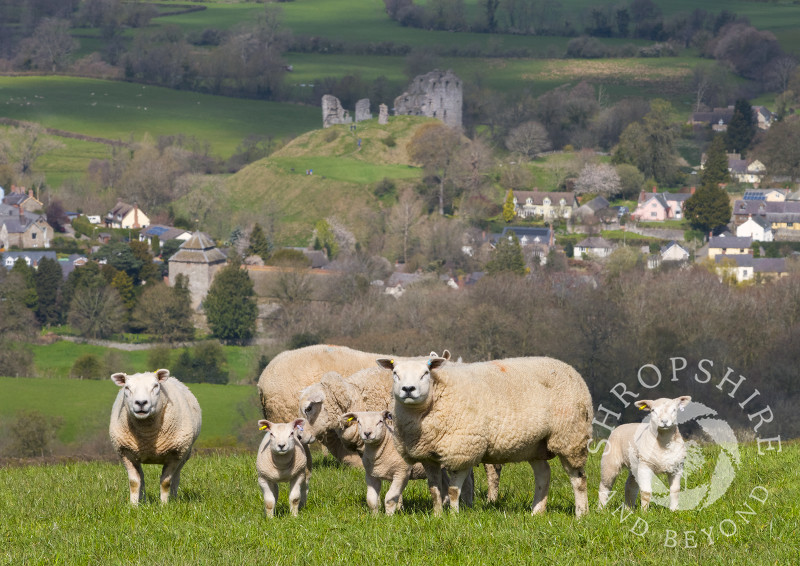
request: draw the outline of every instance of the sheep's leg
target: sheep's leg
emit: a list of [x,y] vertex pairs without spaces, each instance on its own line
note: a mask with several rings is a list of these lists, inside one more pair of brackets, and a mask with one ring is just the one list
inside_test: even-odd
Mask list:
[[601,461],[601,477],[598,494],[599,498],[598,508],[601,509],[605,507],[608,501],[614,494],[613,487],[621,469],[621,467],[618,462],[609,460],[604,457]]
[[625,486],[625,504],[630,508],[634,508],[635,506],[637,496],[639,491],[639,487],[634,473],[631,471],[626,481]]
[[[304,474],[303,480],[300,485],[301,489],[300,496],[300,503],[299,507],[302,509],[307,505],[307,499],[309,483],[307,478]],[[305,472],[308,473],[308,467]]]
[[[363,468],[361,457],[358,453],[350,450],[345,447],[337,436],[334,434],[324,439],[323,443],[330,453],[338,460],[350,466],[358,468]],[[310,452],[308,452],[306,457],[310,456]]]
[[312,473],[312,457],[309,445],[305,444],[302,444],[306,458],[306,469],[305,473],[306,479],[306,483],[310,482],[311,477]]
[[678,470],[675,474],[668,474],[668,478],[670,485],[670,503],[669,507],[672,512],[678,509],[679,499],[680,486],[682,471]]
[[562,466],[569,476],[573,489],[575,501],[575,511],[576,517],[580,517],[588,512],[588,492],[587,477],[583,466],[572,466],[565,457],[560,457]]
[[451,511],[455,513],[459,513],[459,499],[462,487],[472,470],[471,465],[469,467],[463,470],[452,470],[449,472],[450,478],[450,483],[448,489],[448,493]]
[[385,497],[384,503],[385,505],[385,511],[387,515],[392,515],[402,506],[402,494],[410,478],[411,472],[411,468],[410,466],[405,470],[395,475]]
[[535,486],[534,499],[532,507],[532,514],[540,514],[545,512],[549,490],[551,471],[549,461],[537,459],[529,461],[533,471],[534,475]]
[[170,497],[176,496],[180,479],[180,472],[186,460],[168,462],[163,466],[160,481],[160,498],[162,503],[167,503]]
[[426,473],[429,491],[430,492],[433,504],[433,511],[434,515],[441,515],[443,508],[442,477],[442,472],[441,468],[438,464],[430,463],[423,463],[424,468]]
[[380,493],[382,484],[381,480],[366,473],[367,494],[366,496],[367,504],[373,514],[379,513],[380,509]]
[[266,514],[268,518],[272,518],[274,515],[274,510],[279,491],[278,492],[279,485],[275,482],[271,482],[262,477],[259,477],[258,482],[262,489]]
[[290,511],[293,516],[298,516],[301,503],[303,499],[303,485],[305,481],[305,471],[298,474],[291,480],[290,484],[289,497]]
[[130,494],[130,503],[135,506],[136,505],[145,498],[144,482],[144,474],[140,463],[132,460],[123,454],[122,459],[128,474]]
[[461,490],[459,498],[462,503],[466,506],[472,508],[474,501],[474,470],[470,469],[467,477],[465,480]]
[[651,469],[644,465],[639,465],[637,472],[636,480],[640,490],[641,504],[642,510],[645,511],[648,509],[652,494],[652,485],[653,473]]
[[487,484],[488,488],[487,497],[488,502],[492,503],[497,501],[499,494],[499,488],[500,476],[502,468],[502,465],[483,464],[487,475]]

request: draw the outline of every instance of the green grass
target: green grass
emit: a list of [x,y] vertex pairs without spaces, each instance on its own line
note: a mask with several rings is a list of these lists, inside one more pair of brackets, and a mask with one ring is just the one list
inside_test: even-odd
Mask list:
[[[296,519],[289,516],[285,483],[281,487],[275,519],[266,520],[256,479],[254,451],[236,455],[195,455],[185,466],[177,499],[162,507],[157,501],[158,467],[145,465],[147,502],[134,509],[128,503],[128,483],[122,465],[113,463],[81,463],[4,469],[0,475],[0,562],[7,564],[137,564],[368,564],[377,563],[469,565],[486,564],[796,564],[800,558],[797,545],[800,485],[793,476],[800,462],[800,446],[785,442],[782,454],[757,457],[754,446],[742,447],[743,463],[727,493],[708,509],[673,513],[656,506],[646,513],[637,510],[623,520],[615,505],[602,512],[596,510],[600,457],[593,456],[588,465],[590,514],[579,520],[574,519],[571,487],[559,465],[554,462],[548,512],[533,518],[529,513],[533,483],[528,464],[504,466],[499,503],[492,505],[485,503],[486,478],[481,468],[476,473],[476,505],[456,515],[431,516],[431,504],[423,482],[411,481],[404,494],[405,511],[391,517],[370,515],[365,504],[363,471],[341,468],[329,458],[316,458],[307,506]],[[766,488],[769,496],[763,504],[747,497],[756,485]],[[736,533],[728,538],[718,528],[726,520],[736,523]],[[679,545],[672,549],[664,545],[667,530],[676,532]],[[649,527],[644,537],[630,531],[638,519],[638,530]],[[754,515],[736,515],[749,503]],[[694,542],[695,548],[684,548],[687,534]],[[700,529],[712,530],[713,545]]]
[[3,116],[14,119],[37,122],[47,127],[114,140],[141,140],[147,135],[153,138],[163,135],[185,134],[209,143],[212,153],[224,157],[229,157],[247,135],[270,135],[276,138],[286,138],[319,127],[320,121],[319,109],[295,104],[256,101],[215,96],[122,82],[57,76],[33,77],[0,77],[0,106]]
[[[94,381],[90,380],[15,378],[0,377],[0,420],[10,421],[21,408],[36,410],[50,417],[60,417],[64,420],[56,438],[67,448],[77,446],[103,436],[107,431],[111,407],[119,389],[110,379]],[[203,410],[203,424],[198,446],[230,445],[234,442],[241,427],[248,421],[256,421],[259,417],[256,386],[197,384],[187,384],[197,398]]]
[[387,165],[368,163],[359,160],[340,157],[315,156],[311,157],[297,157],[277,158],[271,159],[271,163],[282,169],[285,174],[303,175],[308,168],[313,168],[313,175],[318,175],[335,180],[356,183],[375,183],[386,177],[394,179],[409,178],[416,178],[420,176],[420,169],[404,165]]

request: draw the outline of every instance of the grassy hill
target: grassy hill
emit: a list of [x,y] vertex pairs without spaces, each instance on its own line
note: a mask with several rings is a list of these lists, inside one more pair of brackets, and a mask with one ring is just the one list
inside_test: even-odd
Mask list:
[[[201,214],[204,225],[226,235],[232,227],[246,225],[276,214],[282,221],[281,241],[305,245],[317,220],[331,216],[339,218],[358,235],[367,228],[370,216],[366,212],[378,210],[379,202],[372,192],[375,184],[385,178],[393,179],[399,187],[408,184],[420,176],[420,169],[410,166],[405,147],[417,127],[429,121],[424,118],[404,116],[390,118],[388,125],[379,125],[376,119],[358,123],[355,133],[345,124],[322,130],[315,130],[300,136],[271,156],[248,166],[226,180],[222,188],[211,186],[199,187],[178,202],[175,209],[186,213]],[[313,170],[313,175],[307,175],[306,170]]]

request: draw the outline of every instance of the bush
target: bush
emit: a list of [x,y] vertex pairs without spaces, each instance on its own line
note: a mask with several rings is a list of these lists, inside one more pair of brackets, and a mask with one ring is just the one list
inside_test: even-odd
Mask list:
[[104,375],[104,370],[103,365],[97,357],[91,354],[86,354],[79,357],[74,363],[70,371],[70,377],[76,379],[102,379]]
[[35,410],[24,410],[17,413],[9,428],[11,440],[11,444],[9,448],[9,455],[17,457],[44,457],[46,453],[50,454],[50,442],[63,423],[63,418],[50,415],[45,415]]
[[385,178],[378,182],[373,190],[373,194],[378,198],[381,198],[387,196],[396,196],[396,184],[391,179]]
[[307,332],[295,334],[290,338],[289,347],[291,350],[322,343],[322,339],[318,334]]
[[150,350],[149,350],[147,358],[148,367],[154,370],[164,368],[169,368],[171,363],[171,349],[165,346],[159,346]]
[[10,377],[29,377],[34,375],[33,354],[24,344],[12,342],[4,340],[0,340],[0,375]]
[[387,147],[392,148],[396,146],[396,139],[391,135],[381,140]]
[[177,378],[186,383],[204,383],[227,384],[229,380],[225,355],[221,345],[213,340],[201,344],[191,349],[186,348],[180,354],[172,372]]

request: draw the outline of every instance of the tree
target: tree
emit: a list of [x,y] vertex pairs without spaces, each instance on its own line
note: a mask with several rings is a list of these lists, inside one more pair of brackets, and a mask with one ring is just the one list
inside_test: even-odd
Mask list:
[[245,251],[245,256],[256,255],[262,258],[263,261],[267,261],[272,252],[272,245],[267,238],[260,224],[256,223],[249,235],[249,243]]
[[461,145],[461,133],[440,123],[431,123],[419,127],[407,145],[407,150],[410,158],[415,162],[421,164],[427,175],[435,179],[437,188],[438,206],[439,214],[443,216],[445,209],[446,186],[455,173],[454,168],[457,153]]
[[78,267],[71,272],[62,286],[62,302],[68,312],[75,292],[79,289],[104,287],[107,283],[101,273],[100,266],[95,262],[89,262],[84,265]]
[[486,265],[486,270],[488,275],[494,275],[506,272],[520,275],[524,275],[526,271],[522,249],[518,239],[512,231],[508,237],[504,237],[499,239],[490,259]]
[[39,262],[39,266],[34,275],[36,292],[38,299],[36,313],[38,321],[45,325],[59,324],[61,318],[61,307],[59,299],[59,292],[63,279],[63,272],[57,260],[52,259],[45,257]]
[[548,150],[552,147],[547,130],[542,124],[536,121],[528,121],[517,126],[510,131],[505,140],[506,147],[511,151],[529,158],[532,158],[544,151]]
[[134,320],[143,326],[147,333],[157,336],[160,340],[169,342],[189,340],[193,338],[195,330],[192,321],[191,301],[185,281],[186,277],[179,276],[174,287],[170,287],[163,283],[148,284],[139,301],[133,315]]
[[76,359],[70,371],[70,377],[76,379],[101,379],[105,377],[104,373],[104,369],[100,361],[95,355],[89,354],[85,354]]
[[36,290],[35,275],[35,271],[33,267],[28,265],[21,256],[15,262],[11,270],[12,273],[16,273],[20,275],[24,284],[24,305],[36,313],[38,302],[38,296]]
[[47,222],[51,225],[56,232],[63,233],[65,232],[65,226],[69,225],[69,219],[64,210],[63,205],[60,200],[54,199],[45,208]]
[[701,186],[717,186],[730,181],[730,177],[727,154],[725,147],[725,137],[722,135],[716,135],[708,147],[706,160],[701,175]]
[[125,271],[118,271],[114,276],[110,284],[110,286],[118,292],[123,303],[128,312],[132,311],[136,303],[136,297],[133,280]]
[[513,191],[509,188],[504,202],[502,215],[505,222],[508,223],[512,221],[516,215],[515,208]]
[[800,118],[796,116],[788,116],[784,119],[773,124],[765,134],[763,140],[758,146],[755,151],[759,158],[766,166],[771,175],[786,175],[794,179],[800,178]]
[[596,164],[592,163],[587,163],[581,171],[575,183],[575,194],[582,194],[589,193],[601,195],[607,197],[618,193],[621,188],[621,184],[620,177],[615,168],[611,165],[603,163]]
[[179,356],[174,366],[173,374],[179,377],[182,381],[190,383],[209,383],[224,384],[228,383],[229,379],[224,351],[218,342],[212,341],[207,341],[191,349],[185,348]]
[[704,184],[684,203],[684,215],[692,227],[707,233],[727,224],[730,220],[732,210],[727,192],[717,185],[709,184]]
[[629,163],[636,166],[646,177],[655,179],[660,184],[671,184],[676,180],[678,155],[675,146],[676,131],[669,121],[672,107],[670,103],[660,99],[651,101],[651,111],[641,120],[630,124],[623,132],[612,160],[615,163]]
[[68,316],[69,323],[81,336],[89,338],[106,338],[123,329],[127,313],[116,290],[107,286],[94,288],[84,287],[77,289],[73,297]]
[[33,35],[22,41],[17,59],[20,66],[47,70],[54,73],[65,68],[71,54],[79,44],[70,33],[70,24],[68,20],[53,18],[44,18],[35,29]]
[[415,195],[411,189],[407,189],[400,196],[397,202],[390,211],[388,223],[387,227],[391,235],[399,236],[402,241],[402,259],[404,264],[408,262],[409,250],[412,243],[413,231],[418,224],[422,216],[422,203],[419,198]]
[[150,251],[148,243],[144,241],[133,240],[128,244],[134,257],[141,262],[141,267],[138,273],[138,280],[142,282],[149,282],[158,281],[160,275],[159,270],[153,261],[154,259]]
[[757,131],[757,124],[756,117],[750,104],[746,99],[738,99],[735,104],[733,115],[727,129],[726,136],[726,146],[729,151],[745,154],[752,142]]
[[106,260],[108,266],[110,266],[120,271],[124,271],[132,278],[134,282],[138,281],[140,273],[145,262],[134,254],[133,247],[123,242],[116,242],[102,246],[98,251],[93,254],[93,258],[97,260]]
[[620,196],[625,199],[632,199],[637,197],[644,186],[645,180],[644,175],[635,166],[628,164],[620,164],[615,167],[620,180]]
[[240,264],[235,260],[217,273],[203,303],[209,325],[215,337],[227,342],[242,344],[251,338],[255,332],[257,312],[253,283],[246,271],[241,268]]

